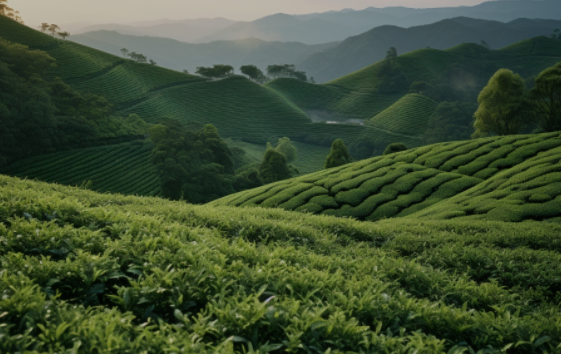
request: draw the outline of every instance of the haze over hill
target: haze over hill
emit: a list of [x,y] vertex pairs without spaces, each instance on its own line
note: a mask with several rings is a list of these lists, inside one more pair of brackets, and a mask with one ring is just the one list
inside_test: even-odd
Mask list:
[[561,2],[557,0],[547,0],[545,1],[492,1],[473,6],[418,9],[399,7],[377,8],[371,7],[361,10],[345,10],[301,15],[273,14],[253,21],[229,23],[226,19],[170,21],[160,22],[146,26],[133,25],[123,26],[113,24],[90,26],[76,32],[81,33],[88,31],[101,29],[123,31],[121,33],[156,36],[162,36],[190,42],[208,42],[218,40],[233,40],[253,37],[269,41],[296,41],[312,44],[340,41],[350,36],[357,35],[378,26],[389,25],[404,27],[418,26],[456,17],[467,17],[508,22],[518,18],[561,19]]
[[393,26],[381,26],[359,35],[351,37],[331,48],[313,54],[298,64],[299,68],[307,72],[315,78],[317,82],[326,82],[355,71],[385,58],[388,48],[394,46],[400,54],[427,47],[438,49],[446,49],[462,43],[479,43],[483,40],[487,42],[490,48],[497,49],[525,39],[541,36],[548,36],[556,29],[561,27],[561,20],[543,20],[519,19],[506,23],[496,21],[480,20],[463,17],[459,17],[440,21],[434,24],[405,28]]
[[232,65],[237,71],[241,65],[252,64],[258,66],[263,70],[269,65],[279,63],[295,63],[303,61],[313,53],[330,48],[337,43],[332,43],[313,45],[307,45],[297,42],[268,42],[254,38],[230,41],[217,41],[209,43],[190,43],[180,42],[173,39],[133,35],[126,35],[113,31],[100,30],[70,37],[72,41],[116,55],[121,56],[120,50],[124,47],[131,51],[141,53],[154,60],[161,66],[180,71],[186,69],[193,74],[198,66],[210,66],[214,64],[225,64]]

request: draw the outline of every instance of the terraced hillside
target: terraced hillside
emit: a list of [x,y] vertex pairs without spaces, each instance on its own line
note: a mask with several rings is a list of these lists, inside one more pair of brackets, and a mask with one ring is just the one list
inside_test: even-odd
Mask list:
[[8,40],[28,45],[33,49],[44,50],[57,60],[57,66],[48,74],[52,77],[60,77],[77,90],[99,94],[108,99],[115,107],[120,114],[136,113],[148,122],[154,122],[163,117],[174,118],[185,123],[194,122],[215,124],[223,137],[263,144],[278,137],[288,136],[294,140],[313,142],[326,140],[328,144],[339,137],[339,131],[351,130],[350,134],[344,134],[346,139],[356,139],[359,134],[367,129],[359,125],[322,125],[317,127],[303,111],[273,90],[257,85],[242,77],[235,77],[213,82],[202,78],[146,64],[137,63],[68,41],[58,40],[2,16],[0,20],[0,36]]
[[160,184],[156,170],[150,161],[152,144],[139,141],[128,143],[70,150],[28,158],[12,164],[3,169],[0,169],[0,173],[23,178],[36,179],[44,181],[75,186],[91,182],[90,189],[101,192],[106,192],[152,196],[158,195],[160,190]]
[[0,353],[21,352],[23,347],[40,353],[73,352],[166,353],[204,353],[285,352],[349,352],[441,354],[462,352],[528,354],[558,353],[561,340],[559,297],[561,273],[561,226],[543,222],[510,223],[477,221],[387,220],[373,224],[346,219],[276,210],[197,206],[155,198],[126,197],[0,176],[0,337]]
[[366,160],[231,195],[209,204],[213,206],[253,206],[277,208],[368,220],[409,216],[435,218],[439,219],[466,216],[476,219],[519,221],[529,219],[552,219],[561,217],[561,181],[559,176],[561,155],[561,135],[557,133],[486,138],[469,141],[436,144]]

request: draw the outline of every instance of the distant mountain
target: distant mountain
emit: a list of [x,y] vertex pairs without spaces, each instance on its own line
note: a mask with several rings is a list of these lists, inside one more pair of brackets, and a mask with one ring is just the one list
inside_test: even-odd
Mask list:
[[542,20],[518,19],[508,23],[460,17],[441,21],[433,24],[413,27],[407,29],[395,26],[381,26],[357,36],[350,37],[336,46],[313,54],[305,60],[296,64],[300,69],[306,71],[319,82],[326,82],[353,72],[385,58],[386,52],[390,46],[396,47],[399,54],[422,48],[445,49],[463,43],[479,43],[483,40],[487,42],[491,48],[498,49],[521,40],[544,35],[548,36],[557,28],[561,28],[561,21],[555,20]]
[[247,38],[257,38],[268,41],[296,41],[308,44],[313,44],[330,42],[342,40],[355,33],[356,31],[349,27],[332,22],[319,17],[302,20],[290,15],[282,14],[277,14],[265,17],[252,22],[239,22],[225,28],[203,37],[199,38],[197,42],[209,42],[219,40],[237,40]]
[[296,42],[268,42],[253,38],[231,41],[219,41],[196,44],[181,42],[173,39],[143,36],[138,36],[121,34],[115,31],[97,31],[71,36],[72,41],[116,55],[121,56],[120,48],[126,48],[130,51],[141,53],[154,60],[161,66],[175,70],[188,69],[192,74],[198,66],[210,66],[214,64],[230,64],[237,70],[241,65],[252,64],[264,69],[270,64],[291,64],[302,61],[313,53],[327,49],[338,43],[333,43],[313,45],[308,45]]
[[113,31],[117,31],[122,34],[139,35],[170,38],[185,42],[194,42],[203,37],[227,27],[237,22],[235,21],[223,18],[215,18],[213,19],[200,19],[173,21],[171,20],[161,20],[149,22],[142,22],[129,25],[113,24],[106,24],[87,26],[78,31],[78,33],[84,33],[101,30]]

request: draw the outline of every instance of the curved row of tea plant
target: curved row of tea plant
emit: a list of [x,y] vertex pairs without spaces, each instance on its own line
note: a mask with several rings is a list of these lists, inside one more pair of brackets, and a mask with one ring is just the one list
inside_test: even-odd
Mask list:
[[[556,175],[549,170],[559,168],[557,155],[561,149],[561,137],[559,133],[496,137],[449,143],[441,143],[374,158],[284,181],[228,196],[209,204],[216,206],[251,206],[272,207],[368,220],[406,216],[437,204],[425,212],[439,214],[438,218],[476,214],[481,219],[501,220],[506,218],[495,217],[494,213],[508,213],[513,207],[525,210],[506,220],[513,221],[561,217],[561,208],[555,198],[560,194]],[[492,193],[503,183],[508,187],[513,183],[518,185],[499,193],[500,199]],[[532,203],[528,202],[533,189],[535,193],[549,195]],[[524,171],[536,160],[541,164],[517,178],[517,171]],[[480,194],[479,187],[491,194],[474,199]],[[444,201],[457,196],[449,201],[463,206],[453,207]],[[518,189],[527,190],[522,196],[513,192]],[[487,214],[494,208],[495,212]]]
[[384,352],[436,354],[469,352],[486,353],[560,353],[561,315],[558,306],[560,225],[532,222],[516,224],[492,222],[430,221],[405,219],[366,223],[353,220],[267,209],[212,208],[153,198],[111,195],[0,176],[0,352],[145,352],[247,352],[251,350],[294,352]]
[[95,191],[128,194],[133,194],[154,196],[159,194],[160,186],[157,173],[150,161],[150,156],[152,148],[152,144],[139,141],[131,143],[70,150],[27,158],[10,165],[0,171],[0,173],[24,178],[35,179],[69,185],[80,185],[91,182],[88,187]]

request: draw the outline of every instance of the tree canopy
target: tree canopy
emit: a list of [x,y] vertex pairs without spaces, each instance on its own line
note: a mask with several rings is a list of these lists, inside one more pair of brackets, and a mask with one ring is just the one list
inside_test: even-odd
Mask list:
[[289,163],[294,161],[297,157],[297,148],[292,145],[290,139],[287,137],[283,137],[278,140],[278,144],[276,148],[276,150],[284,154],[286,158]]
[[251,80],[259,84],[263,84],[267,82],[267,78],[264,74],[257,66],[253,65],[245,65],[240,68],[240,70],[242,74],[247,75],[250,79]]
[[330,152],[325,161],[324,166],[325,169],[336,167],[352,162],[352,159],[346,146],[341,139],[338,139],[333,142]]
[[216,64],[212,67],[198,67],[195,73],[206,78],[213,79],[222,79],[233,75],[234,69],[231,65]]
[[398,152],[407,150],[407,147],[402,143],[392,143],[388,145],[383,153],[383,155],[386,155]]
[[267,75],[272,78],[294,78],[303,81],[307,81],[307,76],[305,72],[301,71],[297,71],[295,65],[291,64],[283,64],[279,65],[269,65],[267,68]]
[[284,154],[269,146],[266,151],[262,162],[259,169],[259,175],[263,182],[266,184],[275,182],[290,178],[292,176],[288,165],[287,160]]
[[397,51],[398,50],[394,47],[390,47],[388,51],[386,53],[386,57],[387,59],[394,58],[398,56]]
[[475,121],[474,126],[476,130],[474,134],[476,136],[483,134],[494,133],[500,135],[504,135],[517,134],[525,123],[525,114],[529,114],[527,110],[528,106],[528,102],[525,95],[525,82],[520,76],[507,69],[500,69],[492,76],[487,85],[481,92],[478,98],[479,107],[475,114]]
[[556,65],[543,71],[535,80],[535,85],[531,92],[531,96],[537,113],[536,117],[537,123],[543,130],[548,132],[561,130],[561,63],[557,63]]

